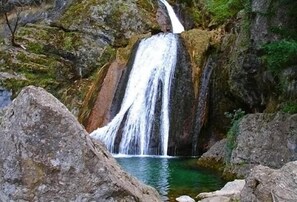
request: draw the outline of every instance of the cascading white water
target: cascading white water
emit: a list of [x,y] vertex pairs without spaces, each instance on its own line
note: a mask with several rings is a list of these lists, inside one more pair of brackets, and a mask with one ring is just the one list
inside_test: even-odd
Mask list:
[[166,0],[160,0],[160,2],[161,2],[165,5],[168,12],[168,14],[170,18],[172,26],[172,32],[175,33],[180,33],[184,31],[184,27],[183,26],[180,22],[175,13],[173,9],[170,5]]
[[161,34],[153,36],[140,42],[129,78],[121,108],[119,112],[109,124],[102,128],[100,128],[91,133],[91,136],[104,142],[110,151],[114,151],[114,142],[119,129],[123,121],[124,121],[119,149],[119,153],[126,154],[138,154],[142,155],[149,154],[150,134],[151,136],[153,122],[155,119],[156,113],[155,111],[156,103],[161,92],[159,92],[160,86],[162,90],[162,100],[160,124],[162,147],[161,155],[166,155],[167,153],[169,126],[169,102],[171,81],[175,70],[177,50],[177,36],[173,34],[169,33],[167,34]]
[[[91,137],[101,140],[111,152],[115,152],[115,139],[120,137],[120,142],[118,152],[122,154],[127,154],[150,155],[149,149],[154,122],[159,119],[160,132],[161,150],[158,154],[163,155],[167,155],[169,132],[169,106],[171,82],[174,75],[177,55],[177,45],[178,37],[174,34],[169,33],[165,34],[159,34],[143,40],[139,44],[127,85],[121,107],[118,113],[109,124],[92,132]],[[160,0],[165,4],[172,22],[174,33],[178,33],[183,31],[183,27],[175,15],[170,5],[165,0]],[[161,112],[156,113],[156,106],[160,96],[162,101],[161,108]],[[156,118],[159,113],[160,117]]]

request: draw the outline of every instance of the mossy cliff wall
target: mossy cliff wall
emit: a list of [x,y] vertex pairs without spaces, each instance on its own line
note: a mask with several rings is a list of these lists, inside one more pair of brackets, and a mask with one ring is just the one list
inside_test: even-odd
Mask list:
[[[61,1],[47,1],[43,4],[39,5],[25,7],[21,13],[21,22],[16,33],[16,42],[24,46],[26,50],[14,47],[9,42],[10,34],[4,20],[0,21],[1,25],[0,34],[1,32],[0,65],[1,71],[6,73],[1,76],[0,85],[13,91],[13,96],[16,96],[22,87],[32,84],[43,87],[60,99],[76,116],[79,113],[85,96],[91,86],[96,79],[97,73],[102,68],[115,59],[117,49],[126,46],[130,38],[134,35],[151,32],[151,30],[159,30],[158,25],[154,17],[156,10],[156,3],[148,0],[136,1],[105,1],[101,0],[85,1],[67,1],[60,5]],[[9,19],[14,23],[14,10],[9,15]],[[127,55],[126,52],[120,55]]]

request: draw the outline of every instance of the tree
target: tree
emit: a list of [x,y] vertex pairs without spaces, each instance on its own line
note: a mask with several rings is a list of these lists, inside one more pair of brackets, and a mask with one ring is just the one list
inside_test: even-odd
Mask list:
[[[10,32],[11,38],[11,44],[16,47],[20,47],[24,49],[25,49],[25,47],[17,43],[15,37],[17,29],[18,29],[21,17],[22,7],[23,9],[24,4],[21,2],[17,0],[1,0],[0,7],[0,15],[3,15],[5,20],[6,25],[7,25]],[[12,13],[15,14],[15,17],[11,19],[9,19],[9,15]]]

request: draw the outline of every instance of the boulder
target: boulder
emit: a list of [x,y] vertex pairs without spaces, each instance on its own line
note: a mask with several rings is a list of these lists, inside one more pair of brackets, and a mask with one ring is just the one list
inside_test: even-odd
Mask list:
[[257,202],[259,201],[271,202],[275,201],[282,202],[290,202],[297,201],[297,161],[288,163],[280,169],[276,170],[262,165],[255,167],[251,172],[251,173],[246,180],[246,184],[243,189],[240,195],[240,202],[247,202],[253,201]]
[[203,202],[226,202],[238,199],[240,194],[240,193],[245,185],[245,180],[235,180],[231,182],[229,182],[220,190],[212,192],[205,193],[201,193],[196,197],[200,198],[204,198],[200,201]]
[[236,146],[233,150],[231,155],[229,171],[234,172],[241,176],[247,176],[249,173],[251,168],[259,164],[273,168],[280,168],[286,163],[292,161],[297,160],[297,114],[292,115],[283,113],[269,114],[263,114],[259,113],[257,114],[249,114],[244,117],[239,124],[237,134]]
[[222,139],[214,144],[211,148],[198,159],[198,165],[202,167],[213,169],[220,171],[222,171],[224,167],[226,160],[225,161],[226,153],[226,139]]
[[134,178],[122,171],[114,159],[100,142],[92,142],[87,133],[72,114],[54,97],[41,88],[30,86],[22,90],[18,97],[15,99],[7,110],[0,126],[0,201],[115,201],[160,201],[159,195],[153,188],[146,186],[139,182]]

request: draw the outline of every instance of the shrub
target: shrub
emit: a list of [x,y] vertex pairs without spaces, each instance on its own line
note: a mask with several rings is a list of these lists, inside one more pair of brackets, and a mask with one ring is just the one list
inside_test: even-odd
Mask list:
[[290,102],[285,103],[282,108],[282,111],[286,113],[294,114],[297,113],[297,102],[290,101]]
[[269,70],[275,73],[277,73],[283,68],[296,62],[297,54],[297,41],[293,40],[290,40],[285,39],[278,41],[274,42],[264,45],[264,50],[266,54],[265,59],[267,63],[268,67]]
[[215,21],[218,23],[222,23],[227,20],[227,19],[232,17],[237,14],[240,10],[244,8],[244,5],[241,0],[206,0],[206,3],[207,9],[211,14],[213,17],[214,21]]

